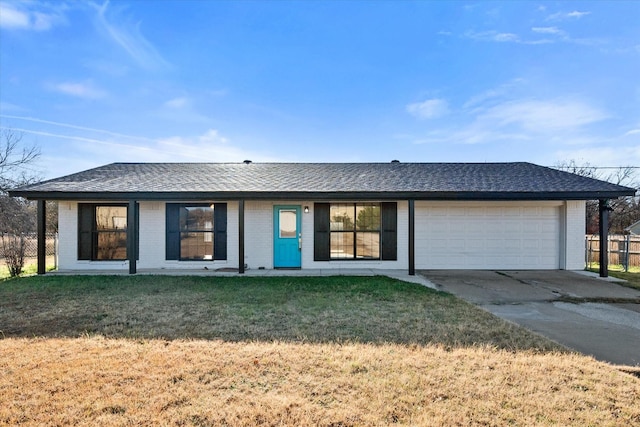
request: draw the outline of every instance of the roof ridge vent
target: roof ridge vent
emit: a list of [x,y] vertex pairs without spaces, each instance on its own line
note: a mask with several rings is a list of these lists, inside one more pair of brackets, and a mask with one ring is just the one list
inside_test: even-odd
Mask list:
[[392,163],[400,163],[400,161],[395,159],[390,162]]
[[244,160],[243,163],[246,164],[250,164],[253,162],[250,160]]

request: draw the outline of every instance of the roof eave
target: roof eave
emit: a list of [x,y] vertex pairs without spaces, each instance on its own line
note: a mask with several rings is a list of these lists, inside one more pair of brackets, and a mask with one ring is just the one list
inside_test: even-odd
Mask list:
[[242,192],[238,191],[224,192],[74,192],[52,191],[31,191],[18,189],[8,193],[13,197],[21,197],[33,200],[106,200],[148,200],[153,201],[182,200],[239,200],[243,199],[254,200],[401,200],[470,201],[569,200],[585,200],[614,199],[622,197],[635,195],[635,190],[629,191],[565,192],[476,192],[472,191],[464,192],[419,192],[415,191],[405,192],[313,192],[299,191],[289,192],[285,191],[273,192]]

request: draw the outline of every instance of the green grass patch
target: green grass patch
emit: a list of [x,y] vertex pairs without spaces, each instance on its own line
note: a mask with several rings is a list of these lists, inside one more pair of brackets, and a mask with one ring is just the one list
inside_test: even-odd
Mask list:
[[614,277],[622,279],[627,281],[625,283],[621,283],[622,285],[640,290],[640,273],[610,271],[610,275]]
[[[640,290],[640,270],[635,271],[631,268],[629,272],[625,272],[617,269],[613,269],[609,268],[608,272],[610,276],[622,279],[626,281],[619,284],[620,285]],[[597,273],[600,271],[596,266],[592,268],[587,270]]]
[[559,346],[524,329],[504,321],[449,294],[385,277],[267,277],[83,276],[35,276],[4,281],[0,285],[0,316],[1,334],[6,337],[76,337],[86,335],[102,335],[110,337],[181,339],[221,339],[226,341],[345,342],[423,344],[436,343],[447,347],[486,345],[504,349],[524,349],[557,350]]
[[[625,271],[625,266],[621,264],[608,264],[608,272],[621,272],[636,273],[640,273],[640,266],[629,266],[627,271]],[[597,272],[599,271],[599,263],[592,262],[587,265],[587,270]]]
[[[18,277],[25,277],[37,274],[37,263],[31,263],[24,266],[22,274]],[[8,267],[4,263],[0,262],[0,282],[11,279]],[[51,271],[55,269],[55,267],[50,265],[46,267],[47,271]]]

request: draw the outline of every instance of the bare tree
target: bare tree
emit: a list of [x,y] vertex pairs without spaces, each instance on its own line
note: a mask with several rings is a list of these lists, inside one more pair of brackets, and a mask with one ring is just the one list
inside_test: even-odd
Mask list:
[[24,233],[35,230],[35,207],[25,199],[9,197],[8,193],[10,189],[38,181],[38,175],[31,167],[40,155],[40,150],[35,146],[26,146],[22,143],[23,135],[10,129],[1,129],[0,134],[0,233],[2,237],[2,250],[10,272],[11,276],[19,275],[22,271],[24,263],[25,240]]
[[[612,167],[606,168],[593,166],[588,163],[579,164],[574,160],[557,163],[554,168],[583,176],[598,179],[637,189],[636,195],[617,199],[611,201],[610,205],[613,209],[609,217],[609,232],[617,234],[623,234],[624,228],[640,220],[640,179],[637,167],[629,166]],[[586,233],[595,235],[598,231],[599,214],[598,207],[598,201],[587,201],[586,214],[587,225]]]
[[24,185],[31,183],[37,182],[39,176],[31,168],[32,164],[37,160],[40,155],[40,150],[36,145],[26,146],[22,145],[23,134],[5,128],[0,131],[0,193],[5,196],[9,189]]

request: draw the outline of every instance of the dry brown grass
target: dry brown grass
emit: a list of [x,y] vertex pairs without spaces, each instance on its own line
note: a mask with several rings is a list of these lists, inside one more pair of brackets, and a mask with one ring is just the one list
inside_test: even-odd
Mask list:
[[635,377],[589,358],[576,355],[525,351],[513,352],[482,347],[447,349],[441,346],[390,344],[379,345],[362,343],[334,344],[311,343],[135,340],[88,337],[84,338],[15,338],[0,340],[0,425],[166,425],[207,426],[212,425],[371,426],[395,424],[406,425],[541,425],[620,426],[640,425],[640,381]]

